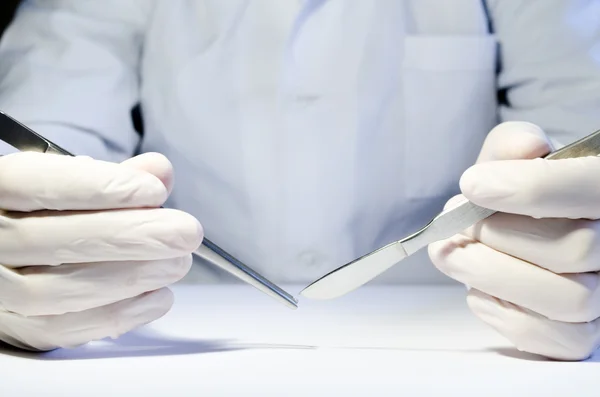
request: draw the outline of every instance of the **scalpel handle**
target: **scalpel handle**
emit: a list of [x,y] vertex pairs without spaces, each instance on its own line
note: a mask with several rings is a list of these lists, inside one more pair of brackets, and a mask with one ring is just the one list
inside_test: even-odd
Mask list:
[[[465,199],[453,207],[443,211],[422,229],[400,241],[407,254],[410,255],[430,244],[434,242],[446,239],[458,233],[494,214],[496,211],[484,208],[473,203]],[[552,160],[594,156],[600,155],[600,129],[591,134],[558,150],[552,152],[543,158]]]
[[496,211],[481,207],[465,199],[455,206],[445,210],[438,215],[427,225],[417,232],[403,239],[400,242],[407,255],[411,255],[430,244],[434,242],[446,239],[493,215]]

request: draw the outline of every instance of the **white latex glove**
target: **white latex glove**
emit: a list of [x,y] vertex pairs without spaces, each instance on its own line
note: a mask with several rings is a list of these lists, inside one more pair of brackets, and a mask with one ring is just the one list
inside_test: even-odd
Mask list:
[[16,153],[0,158],[0,270],[0,340],[20,348],[35,350],[49,350],[59,347],[72,347],[107,337],[115,337],[162,317],[172,306],[173,298],[167,286],[181,279],[191,269],[191,252],[201,244],[202,228],[195,218],[183,212],[159,208],[167,198],[172,182],[171,164],[162,156],[155,154],[142,155],[120,164],[97,161],[90,158],[33,153]]
[[508,339],[520,350],[562,360],[579,360],[588,358],[600,345],[600,245],[599,236],[600,224],[596,219],[600,218],[600,157],[557,160],[533,159],[548,154],[551,148],[542,131],[536,126],[526,123],[510,122],[496,127],[487,138],[477,163],[463,174],[460,183],[462,194],[477,205],[503,212],[494,215],[459,235],[431,245],[429,251],[431,259],[443,273],[471,287],[466,301],[474,313]]

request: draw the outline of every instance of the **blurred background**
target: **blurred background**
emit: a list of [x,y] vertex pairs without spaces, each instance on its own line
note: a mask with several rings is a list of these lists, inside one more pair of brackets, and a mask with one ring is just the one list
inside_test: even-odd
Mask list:
[[20,2],[20,0],[0,0],[0,37],[4,31],[6,27],[10,22],[17,6]]
[[[0,0],[0,39],[6,28],[10,24],[16,9],[22,0]],[[138,104],[132,110],[131,114],[132,118],[132,122],[137,132],[141,135],[143,135],[143,122],[140,108]],[[7,146],[7,145],[0,141],[0,153],[5,154],[15,151],[13,148]]]

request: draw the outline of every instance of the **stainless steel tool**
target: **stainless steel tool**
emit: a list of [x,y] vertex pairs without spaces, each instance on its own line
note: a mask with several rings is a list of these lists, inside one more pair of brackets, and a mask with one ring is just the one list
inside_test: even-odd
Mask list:
[[[362,286],[404,259],[430,244],[450,237],[487,218],[496,212],[476,205],[466,199],[453,207],[443,211],[417,232],[401,240],[389,244],[336,269],[310,284],[300,294],[305,297],[320,300],[333,299],[342,296]],[[544,158],[548,159],[559,159],[595,156],[600,155],[600,130],[599,130],[571,144],[551,153]]]
[[[194,254],[256,288],[262,292],[270,296],[291,309],[297,309],[297,301],[293,296],[219,247],[205,237],[202,244]],[[19,122],[5,113],[0,112],[0,139],[20,151],[31,151],[72,156],[74,155]]]

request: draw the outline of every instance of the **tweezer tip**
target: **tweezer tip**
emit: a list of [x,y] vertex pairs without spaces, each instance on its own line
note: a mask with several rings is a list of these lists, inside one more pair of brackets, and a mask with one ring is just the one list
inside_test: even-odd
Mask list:
[[293,306],[297,307],[298,305],[298,299],[293,296],[290,295],[290,302]]
[[297,310],[298,308],[298,301],[294,298],[290,300],[288,299],[286,299],[286,306],[291,309],[293,310]]

